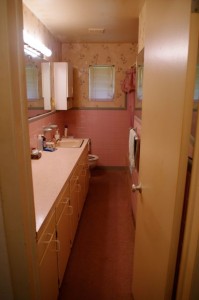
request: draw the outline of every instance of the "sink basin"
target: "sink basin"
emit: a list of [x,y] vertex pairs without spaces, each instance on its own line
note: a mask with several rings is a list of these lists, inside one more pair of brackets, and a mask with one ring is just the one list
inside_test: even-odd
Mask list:
[[84,141],[83,139],[79,139],[71,138],[73,139],[67,138],[65,138],[60,141],[59,142],[57,146],[59,147],[66,148],[80,148]]

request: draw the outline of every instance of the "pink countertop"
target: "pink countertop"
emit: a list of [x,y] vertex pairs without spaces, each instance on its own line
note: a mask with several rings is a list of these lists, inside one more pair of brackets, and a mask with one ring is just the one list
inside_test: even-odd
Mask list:
[[32,160],[32,174],[33,180],[34,202],[35,207],[36,227],[36,232],[38,232],[45,219],[50,211],[53,207],[55,202],[65,183],[71,174],[78,160],[86,146],[88,141],[87,139],[84,139],[84,142],[80,148],[57,148],[57,150],[53,152],[49,152],[43,151],[42,156],[39,160]]

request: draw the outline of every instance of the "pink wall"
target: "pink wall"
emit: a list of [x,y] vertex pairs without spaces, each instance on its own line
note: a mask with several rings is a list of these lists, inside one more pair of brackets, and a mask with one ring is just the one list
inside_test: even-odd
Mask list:
[[99,166],[123,166],[127,165],[128,141],[128,134],[130,123],[129,116],[129,112],[126,110],[68,110],[65,115],[68,127],[68,134],[77,137],[87,137],[91,139],[91,153],[95,154],[99,156]]
[[54,123],[58,125],[60,130],[61,135],[63,135],[64,125],[68,124],[68,134],[76,137],[91,138],[91,152],[99,156],[99,166],[124,166],[128,165],[128,144],[129,128],[131,127],[133,110],[132,100],[134,95],[132,93],[127,102],[127,110],[71,110],[58,112],[42,119],[29,123],[30,145],[32,147],[36,147],[37,135],[41,133],[44,126]]
[[63,135],[64,122],[65,118],[64,112],[60,111],[62,112],[57,112],[48,116],[35,121],[30,122],[29,125],[30,146],[31,148],[36,147],[37,147],[37,138],[38,134],[42,134],[43,132],[43,127],[47,126],[50,124],[57,124],[60,130],[60,133]]

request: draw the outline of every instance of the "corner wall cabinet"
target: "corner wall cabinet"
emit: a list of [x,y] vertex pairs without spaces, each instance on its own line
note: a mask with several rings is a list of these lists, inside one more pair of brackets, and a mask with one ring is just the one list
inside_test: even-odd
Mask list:
[[67,62],[41,62],[41,75],[42,81],[41,79],[42,91],[42,97],[44,101],[44,110],[67,110],[72,108],[73,88],[73,67],[71,63]]
[[74,167],[74,168],[71,174],[67,179],[52,208],[37,234],[37,246],[40,278],[41,300],[56,300],[59,293],[59,288],[61,285],[73,242],[75,237],[76,232],[88,189],[89,180],[88,153],[88,146],[83,151]]
[[54,93],[55,109],[58,110],[66,110],[72,107],[71,101],[70,101],[73,96],[73,68],[70,62],[55,62],[54,61],[53,66]]

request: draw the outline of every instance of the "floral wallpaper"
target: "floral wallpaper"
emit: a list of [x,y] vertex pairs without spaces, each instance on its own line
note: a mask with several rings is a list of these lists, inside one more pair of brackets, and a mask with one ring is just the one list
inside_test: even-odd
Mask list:
[[[125,94],[121,89],[121,82],[124,80],[126,71],[131,68],[134,64],[136,60],[137,52],[137,44],[125,43],[118,44],[114,43],[63,43],[62,46],[62,61],[71,62],[73,66],[74,70],[74,108],[107,108],[124,109],[126,106]],[[115,96],[113,101],[106,102],[94,101],[89,101],[89,65],[98,65],[115,65]]]
[[24,29],[34,37],[37,39],[40,39],[42,43],[50,49],[52,50],[52,56],[48,59],[51,61],[60,61],[61,53],[61,43],[56,39],[33,13],[24,5],[23,6],[23,19]]

